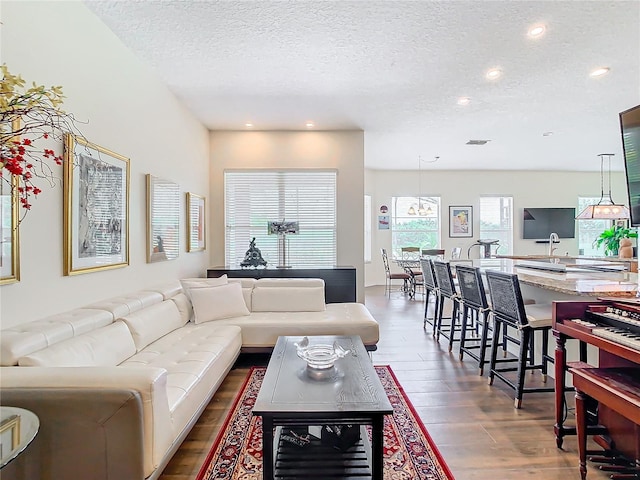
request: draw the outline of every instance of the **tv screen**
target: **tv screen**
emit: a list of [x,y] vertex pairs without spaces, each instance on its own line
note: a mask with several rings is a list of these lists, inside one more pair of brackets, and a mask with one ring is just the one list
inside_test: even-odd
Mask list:
[[626,178],[628,196],[630,213],[630,222],[632,227],[640,226],[640,105],[619,113],[623,147]]
[[575,208],[525,208],[523,218],[523,239],[548,239],[552,232],[557,233],[559,238],[575,238]]

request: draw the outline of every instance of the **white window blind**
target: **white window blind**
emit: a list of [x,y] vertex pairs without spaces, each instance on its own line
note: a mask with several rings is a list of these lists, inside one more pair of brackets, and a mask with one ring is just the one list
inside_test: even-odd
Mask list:
[[510,196],[482,196],[480,199],[480,210],[479,214],[480,224],[479,239],[499,239],[499,246],[496,252],[503,255],[513,254],[513,198]]
[[244,258],[250,242],[255,236],[256,244],[269,266],[276,266],[278,262],[278,235],[269,235],[267,226],[269,221],[298,221],[300,233],[286,235],[288,263],[294,267],[331,266],[336,265],[336,240],[337,236],[336,219],[336,189],[337,171],[317,170],[289,170],[281,171],[261,170],[225,171],[225,261],[228,266],[238,266]]

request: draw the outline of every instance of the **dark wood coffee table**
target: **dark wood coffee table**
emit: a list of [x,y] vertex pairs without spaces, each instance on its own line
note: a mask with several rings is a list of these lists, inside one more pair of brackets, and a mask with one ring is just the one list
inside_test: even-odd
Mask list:
[[[332,344],[336,339],[342,348],[352,351],[346,357],[337,360],[334,368],[330,371],[319,375],[307,369],[306,362],[297,356],[295,343],[301,341],[303,337],[279,337],[270,360],[260,391],[253,409],[253,415],[262,416],[263,436],[263,479],[294,477],[305,477],[305,467],[311,472],[331,472],[331,478],[350,478],[354,472],[363,473],[363,463],[366,468],[365,474],[373,479],[383,479],[383,418],[393,410],[366,350],[359,336],[309,336],[310,344]],[[324,425],[349,425],[361,425],[361,442],[347,452],[341,452],[315,442],[304,447],[288,447],[278,438],[283,427],[298,427]],[[372,438],[370,444],[364,425],[371,425]]]

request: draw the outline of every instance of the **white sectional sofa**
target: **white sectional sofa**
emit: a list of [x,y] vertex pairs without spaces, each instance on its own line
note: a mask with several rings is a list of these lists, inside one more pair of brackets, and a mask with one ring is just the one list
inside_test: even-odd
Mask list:
[[324,304],[324,281],[317,279],[248,279],[228,280],[223,277],[218,279],[191,279],[101,302],[1,331],[0,336],[0,393],[2,404],[28,408],[40,417],[41,429],[30,449],[31,461],[8,465],[16,479],[66,480],[79,478],[131,480],[156,479],[188,433],[233,365],[241,350],[260,351],[272,348],[279,335],[360,335],[369,350],[374,350],[378,339],[378,325],[363,304]]

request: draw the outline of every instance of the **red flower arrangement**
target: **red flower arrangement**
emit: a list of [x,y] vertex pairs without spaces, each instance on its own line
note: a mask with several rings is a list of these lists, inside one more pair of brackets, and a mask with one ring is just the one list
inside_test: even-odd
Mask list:
[[0,181],[4,182],[17,197],[23,210],[20,221],[32,206],[31,201],[43,191],[34,183],[41,179],[54,186],[58,177],[53,168],[62,165],[63,157],[51,148],[37,146],[44,141],[61,143],[64,132],[77,132],[74,117],[60,109],[64,97],[60,86],[46,87],[34,83],[30,88],[25,88],[25,81],[18,75],[12,75],[5,65],[1,65],[2,79],[0,83]]

